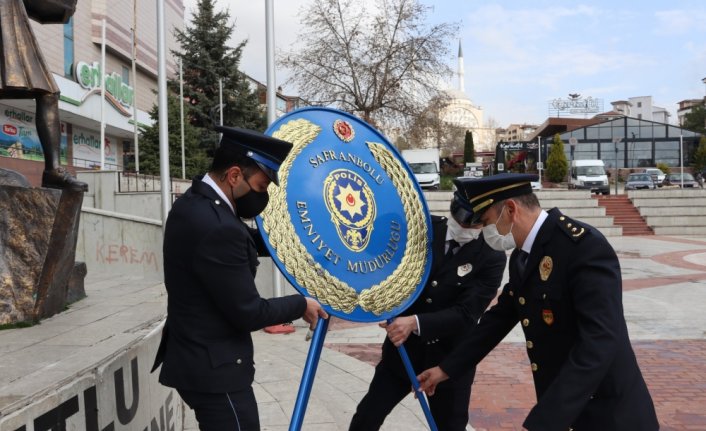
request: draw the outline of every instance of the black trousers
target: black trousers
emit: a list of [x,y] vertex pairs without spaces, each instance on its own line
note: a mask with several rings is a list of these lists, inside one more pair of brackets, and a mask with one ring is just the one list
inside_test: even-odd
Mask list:
[[225,393],[207,393],[177,390],[182,399],[194,412],[201,431],[260,431],[257,403],[253,391],[250,387],[241,391]]
[[[403,378],[392,372],[380,362],[376,367],[368,392],[360,402],[350,424],[349,431],[373,431],[379,429],[388,415],[401,400],[410,393],[412,385],[408,378]],[[448,381],[444,382],[438,386],[434,395],[428,398],[430,410],[437,426],[440,431],[464,431],[467,424],[473,372],[459,381],[454,382]]]

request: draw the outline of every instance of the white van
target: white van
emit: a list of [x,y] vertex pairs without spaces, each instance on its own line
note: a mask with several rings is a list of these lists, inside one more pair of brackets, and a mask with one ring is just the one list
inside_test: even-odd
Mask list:
[[609,182],[605,170],[604,162],[601,160],[575,160],[571,161],[569,188],[582,189],[589,189],[596,194],[601,193],[605,195],[609,194],[610,190]]
[[438,189],[440,185],[439,149],[412,149],[402,151],[402,156],[409,165],[419,185],[424,189]]

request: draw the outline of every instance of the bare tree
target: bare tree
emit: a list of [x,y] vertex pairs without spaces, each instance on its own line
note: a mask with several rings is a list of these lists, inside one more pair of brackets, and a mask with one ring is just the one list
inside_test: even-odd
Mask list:
[[436,97],[429,101],[422,112],[414,118],[409,127],[407,136],[411,146],[415,148],[438,148],[443,156],[449,156],[453,153],[462,151],[467,128],[445,121],[443,113],[448,106],[451,97],[446,93],[442,92]]
[[302,97],[314,104],[333,106],[352,113],[381,128],[393,126],[403,128],[423,111],[429,101],[439,94],[441,81],[450,75],[451,70],[447,64],[450,42],[457,32],[457,24],[444,23],[428,26],[425,21],[429,7],[421,4],[416,0],[374,0],[373,8],[360,0],[313,0],[312,4],[301,13],[304,32],[299,35],[300,47],[280,57],[280,64],[292,71],[290,81],[297,85]]

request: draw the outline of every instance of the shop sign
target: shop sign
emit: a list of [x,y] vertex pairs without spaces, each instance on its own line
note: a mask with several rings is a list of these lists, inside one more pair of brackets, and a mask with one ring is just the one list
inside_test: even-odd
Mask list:
[[[74,127],[72,139],[73,149],[74,164],[78,166],[92,167],[93,166],[99,166],[101,158],[100,133]],[[104,155],[106,165],[116,165],[116,149],[114,145],[114,141],[106,135],[105,140]]]
[[550,109],[549,107],[550,114],[554,114],[558,115],[561,113],[579,114],[596,113],[603,111],[603,99],[601,99],[590,97],[583,98],[578,95],[572,95],[567,99],[557,98],[550,101]]
[[[9,157],[40,161],[44,159],[41,143],[38,136],[34,122],[35,118],[34,114],[12,107],[0,105],[0,156],[4,156]],[[66,154],[67,142],[62,123],[61,145],[60,149],[61,163],[66,163]]]
[[[122,105],[130,108],[134,102],[134,89],[122,81],[122,77],[118,73],[114,72],[111,74],[106,74],[105,77],[106,92],[112,96]],[[76,80],[84,89],[92,90],[101,88],[101,66],[99,62],[94,62],[91,64],[81,61],[76,64],[75,73]]]

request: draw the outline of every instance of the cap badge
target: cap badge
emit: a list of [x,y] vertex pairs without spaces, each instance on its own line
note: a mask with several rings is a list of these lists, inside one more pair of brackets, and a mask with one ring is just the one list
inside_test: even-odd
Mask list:
[[554,317],[553,313],[551,309],[543,309],[542,312],[542,318],[545,323],[549,326],[551,326],[554,322]]
[[539,267],[540,277],[542,281],[547,281],[552,271],[553,267],[553,259],[549,256],[544,256],[541,261]]
[[334,131],[338,138],[347,143],[352,141],[355,136],[355,132],[350,123],[346,121],[338,119],[334,121],[333,126]]
[[468,263],[467,263],[463,265],[462,265],[457,268],[457,273],[459,277],[462,277],[466,275],[472,271],[472,264]]

